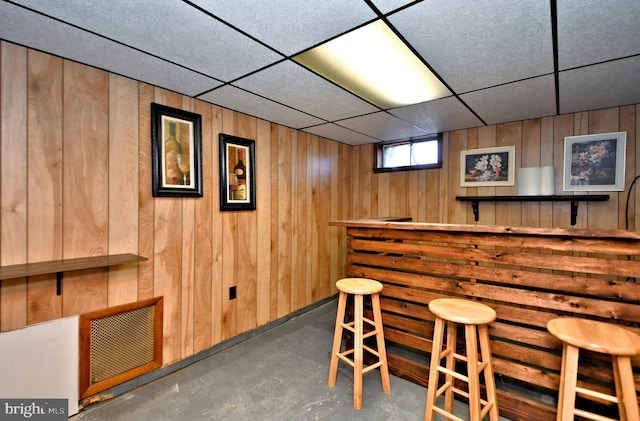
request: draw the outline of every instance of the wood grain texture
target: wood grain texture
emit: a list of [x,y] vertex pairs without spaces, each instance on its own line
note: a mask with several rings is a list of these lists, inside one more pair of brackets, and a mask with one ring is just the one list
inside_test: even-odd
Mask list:
[[194,321],[193,329],[194,343],[193,350],[195,354],[212,346],[212,320],[214,308],[212,301],[213,297],[212,287],[213,229],[213,217],[214,213],[213,198],[217,190],[217,185],[213,185],[213,172],[216,167],[217,157],[214,153],[213,144],[217,139],[213,132],[211,122],[213,117],[212,106],[202,101],[195,101],[195,113],[202,115],[202,155],[203,197],[194,201],[195,228],[194,233]]
[[[63,259],[62,232],[63,176],[62,171],[63,129],[63,85],[63,60],[48,55],[28,50],[28,85],[27,89],[28,101],[28,184],[27,188],[28,246],[28,262]],[[28,299],[27,320],[28,324],[46,321],[62,317],[62,297],[55,295],[56,288],[55,275],[46,275],[33,284],[28,283]]]
[[[108,254],[108,163],[109,128],[108,123],[108,73],[95,69],[89,69],[77,63],[65,61],[63,67],[64,74],[63,91],[64,100],[63,131],[63,234],[63,258],[82,257]],[[100,309],[107,305],[107,278],[105,270],[87,270],[86,272],[78,271],[65,277],[65,293],[63,297],[63,315],[68,316]]]
[[[139,160],[138,137],[138,87],[136,82],[120,76],[109,75],[109,110],[108,191],[109,195],[108,208],[109,215],[108,230],[108,252],[112,254],[123,253],[138,253],[138,219],[129,217],[138,213],[138,190],[133,187],[138,186],[138,164]],[[108,305],[112,306],[135,302],[138,296],[138,264],[132,264],[108,272]]]
[[[2,95],[0,106],[0,121],[2,125],[0,135],[0,139],[8,139],[0,144],[0,191],[2,195],[0,202],[0,265],[6,265],[26,262],[28,249],[27,238],[27,175],[27,49],[2,42],[0,49],[0,91]],[[0,295],[0,331],[15,329],[26,325],[27,283],[24,278],[4,282],[5,294]],[[12,250],[12,253],[1,252],[3,250]]]
[[[238,305],[237,312],[237,332],[245,332],[256,328],[257,294],[256,284],[257,280],[257,213],[253,211],[247,212],[238,212],[237,241],[237,283],[238,287],[237,296]],[[238,113],[237,123],[238,127],[237,136],[255,141],[257,133],[257,118]],[[256,195],[256,200],[260,200]]]

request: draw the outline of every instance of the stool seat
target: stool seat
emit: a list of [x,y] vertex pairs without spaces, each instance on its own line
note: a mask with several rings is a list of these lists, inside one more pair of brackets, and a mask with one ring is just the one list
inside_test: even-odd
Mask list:
[[566,317],[550,320],[547,325],[548,331],[562,341],[577,347],[600,353],[622,356],[632,356],[640,354],[640,336],[629,330],[615,324],[583,319]]
[[349,294],[367,295],[370,294],[379,293],[383,289],[383,285],[379,282],[371,279],[363,278],[345,278],[336,282],[336,288],[341,292]]
[[[488,324],[496,319],[496,313],[491,307],[475,301],[453,298],[433,299],[428,306],[430,311],[435,315],[435,319],[427,393],[427,401],[425,413],[425,421],[432,421],[436,413],[444,416],[448,419],[462,420],[453,414],[453,401],[454,393],[469,399],[469,421],[481,421],[487,413],[492,421],[499,421],[494,377],[491,358]],[[464,325],[465,355],[457,353],[457,325]],[[480,389],[480,377],[483,373],[487,399],[482,399]],[[466,364],[466,374],[456,370],[456,361]],[[444,393],[444,408],[436,407],[436,399]],[[468,384],[466,391],[457,387],[455,380]],[[439,380],[441,372],[444,376],[444,384],[439,387]],[[443,345],[446,330],[446,341],[444,350]],[[445,359],[445,366],[441,365],[441,359]]]
[[[339,293],[338,305],[329,373],[328,387],[335,387],[339,362],[340,360],[353,367],[353,379],[354,383],[353,396],[354,409],[360,410],[362,406],[362,378],[364,374],[376,368],[380,369],[382,388],[385,394],[390,394],[390,381],[387,362],[379,294],[383,288],[383,284],[375,280],[364,278],[345,278],[335,282]],[[341,351],[344,329],[353,334],[353,348]],[[352,321],[344,322],[348,296],[353,296],[354,317]],[[364,297],[370,297],[372,313],[372,318],[365,317],[364,310]],[[364,351],[378,358],[376,362],[364,367]],[[364,343],[366,338],[376,337],[376,349]]]
[[[616,324],[571,317],[563,317],[550,320],[547,324],[548,331],[563,342],[562,358],[556,421],[572,421],[576,415],[590,420],[609,420],[611,419],[583,409],[575,408],[576,395],[588,396],[598,400],[602,400],[617,404],[621,421],[640,421],[631,362],[631,357],[640,354],[640,336],[628,329]],[[580,349],[611,355],[614,381],[615,396],[577,385],[578,368]]]
[[468,300],[456,299],[442,298],[432,300],[428,306],[430,311],[437,316],[445,320],[461,324],[488,324],[496,319],[496,313],[492,308],[478,302]]

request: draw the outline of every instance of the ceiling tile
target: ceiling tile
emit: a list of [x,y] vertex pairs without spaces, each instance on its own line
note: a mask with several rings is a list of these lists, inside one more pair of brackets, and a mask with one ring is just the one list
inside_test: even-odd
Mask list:
[[387,14],[416,1],[414,0],[372,0],[372,2],[383,14]]
[[344,120],[337,123],[338,124],[368,136],[384,141],[397,140],[423,136],[430,134],[404,121],[385,112],[375,113]]
[[467,104],[489,125],[506,122],[556,115],[554,80],[553,74],[523,81],[503,85],[462,95],[459,97]]
[[227,85],[203,95],[197,98],[229,109],[237,111],[289,127],[298,129],[312,125],[322,123],[324,121],[261,97],[252,94],[235,87]]
[[456,97],[448,97],[446,98],[427,102],[390,110],[389,113],[405,120],[420,128],[426,132],[432,134],[465,128],[481,126],[482,122],[462,103]]
[[363,1],[325,0],[311,3],[307,0],[267,1],[245,0],[237,0],[225,2],[213,2],[209,0],[191,0],[196,4],[242,31],[264,42],[284,54],[290,56],[316,45],[376,18],[375,12]]
[[640,40],[638,33],[640,26],[640,1],[634,0],[563,0],[558,3],[558,53],[559,69],[564,70],[575,67],[633,55],[640,54]]
[[243,35],[184,2],[169,0],[112,0],[100,2],[81,0],[18,0],[19,3],[67,22],[130,46],[150,53],[191,69],[224,81],[232,80],[278,60],[282,57],[251,39]]
[[315,116],[330,121],[360,115],[378,110],[377,108],[298,65],[290,61],[285,61],[237,81],[234,85]]
[[485,0],[470,2],[466,0],[454,0],[444,2],[426,1],[401,11],[391,16],[390,21],[405,37],[408,41],[447,83],[458,94],[553,72],[552,41],[549,2],[537,0]]
[[132,49],[65,24],[61,24],[52,19],[3,2],[0,6],[0,13],[2,20],[0,27],[0,38],[69,59],[164,88],[188,95],[193,95],[220,86],[219,81]]
[[640,56],[600,64],[561,72],[559,76],[560,94],[560,113],[568,113],[605,108],[624,105],[640,103]]
[[306,128],[303,131],[323,137],[352,145],[368,144],[380,142],[379,140],[337,125],[332,123],[329,123]]

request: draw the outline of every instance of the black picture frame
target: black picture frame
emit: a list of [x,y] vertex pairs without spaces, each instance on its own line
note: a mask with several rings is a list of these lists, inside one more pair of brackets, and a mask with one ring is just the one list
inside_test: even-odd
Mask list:
[[202,197],[202,142],[201,115],[155,103],[151,103],[152,170],[152,189],[154,197]]
[[220,181],[220,211],[256,210],[255,150],[255,141],[239,137],[221,133],[219,139]]

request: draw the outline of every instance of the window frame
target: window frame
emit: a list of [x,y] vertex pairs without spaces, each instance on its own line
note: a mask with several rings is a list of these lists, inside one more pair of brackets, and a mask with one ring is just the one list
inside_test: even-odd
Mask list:
[[[437,169],[442,168],[442,136],[440,132],[436,135],[432,135],[418,138],[399,141],[382,142],[374,144],[373,153],[374,153],[373,166],[373,172],[378,173],[404,171],[431,169]],[[425,142],[427,141],[437,141],[438,151],[437,162],[432,164],[416,165],[411,165],[396,167],[383,167],[384,156],[383,155],[384,148],[390,145],[400,145],[407,144],[412,145],[418,143]]]

